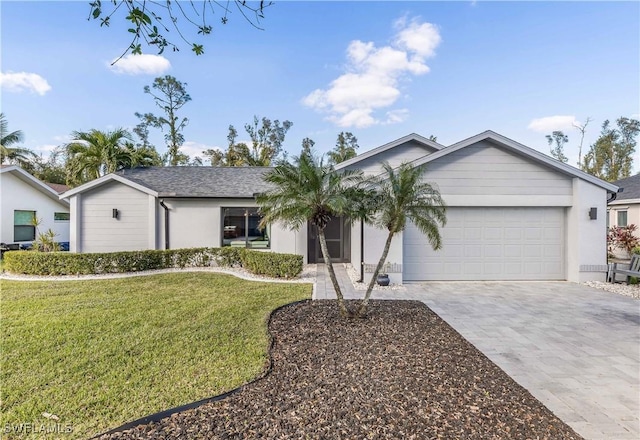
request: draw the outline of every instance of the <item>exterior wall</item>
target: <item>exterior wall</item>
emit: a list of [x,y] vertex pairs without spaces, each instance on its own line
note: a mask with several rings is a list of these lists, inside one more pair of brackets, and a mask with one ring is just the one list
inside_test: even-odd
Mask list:
[[[222,238],[223,208],[240,207],[258,207],[253,199],[167,199],[163,200],[169,211],[170,249],[196,247],[222,247]],[[306,227],[293,232],[281,224],[273,224],[270,231],[271,245],[270,250],[274,252],[299,254],[304,256],[306,263]],[[164,248],[164,208],[158,209],[159,238],[160,248]]]
[[274,252],[295,254],[303,256],[305,265],[307,262],[307,230],[306,225],[301,227],[297,230],[291,230],[279,223],[278,223],[271,226],[271,250]]
[[[369,225],[365,225],[364,238],[364,254],[365,272],[364,280],[367,284],[371,279],[374,270],[381,257],[388,234],[386,230],[379,229]],[[390,264],[390,269],[388,272],[391,283],[398,284],[402,284],[403,240],[403,233],[399,232],[392,240],[390,249],[387,257],[386,262]],[[360,263],[358,259],[354,264],[352,259],[352,263],[355,266]]]
[[497,147],[488,141],[483,141],[455,152],[426,164],[425,181],[436,183],[447,204],[451,206],[570,206],[572,202],[572,179],[516,154]]
[[[609,222],[609,226],[618,226],[617,215],[618,211],[627,211],[627,225],[633,224],[640,227],[640,204],[634,203],[621,203],[617,204],[610,204],[608,208]],[[636,235],[640,238],[640,231],[636,231]]]
[[14,210],[36,211],[36,217],[42,221],[38,229],[41,233],[51,229],[57,234],[55,240],[59,242],[69,242],[70,221],[54,221],[54,212],[70,213],[69,206],[53,199],[10,172],[5,172],[0,175],[0,242],[7,243],[15,243],[14,236]]
[[[78,201],[71,204],[75,212],[72,212],[72,218],[79,222],[80,227],[72,238],[72,250],[79,252],[109,252],[135,250],[156,249],[155,237],[157,232],[149,226],[155,222],[155,212],[150,210],[152,196],[117,182],[111,182],[82,194]],[[112,217],[112,209],[117,209],[120,215],[117,219]]]
[[435,151],[434,149],[428,149],[424,145],[413,142],[408,142],[368,158],[364,159],[353,165],[346,167],[346,169],[359,169],[363,171],[365,175],[376,175],[380,173],[381,169],[381,163],[387,161],[393,167],[399,166],[402,162],[415,160],[425,156]]
[[[221,247],[221,227],[222,223],[220,202],[208,199],[165,199],[164,203],[169,209],[169,248],[174,249],[200,247]],[[249,206],[246,201],[236,201],[224,206],[242,207]],[[160,209],[158,214],[164,218],[164,209]]]
[[[604,281],[607,261],[606,248],[606,206],[607,194],[605,190],[575,177],[572,182],[574,196],[573,205],[567,209],[567,227],[568,281],[581,282],[592,280]],[[597,208],[597,220],[589,220],[589,210],[593,207]]]

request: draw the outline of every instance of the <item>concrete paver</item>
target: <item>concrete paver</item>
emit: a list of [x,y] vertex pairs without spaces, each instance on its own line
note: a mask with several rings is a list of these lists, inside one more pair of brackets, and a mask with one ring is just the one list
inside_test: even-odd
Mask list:
[[[587,439],[640,439],[640,301],[570,282],[432,282],[405,285],[405,289],[374,291],[373,299],[410,299],[422,301],[559,417]],[[335,295],[324,266],[319,265],[315,299],[333,299]],[[343,266],[336,264],[335,268],[346,298],[352,299],[361,298],[365,292],[354,290]]]

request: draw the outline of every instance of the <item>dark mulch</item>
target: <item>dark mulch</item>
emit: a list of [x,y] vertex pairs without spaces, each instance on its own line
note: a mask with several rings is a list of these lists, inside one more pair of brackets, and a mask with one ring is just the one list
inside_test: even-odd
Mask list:
[[112,435],[113,439],[133,438],[292,439],[581,439],[578,435],[422,303],[405,301],[373,301],[367,319],[345,321],[338,318],[335,302],[315,301],[290,305],[276,312],[272,318],[269,329],[274,341],[272,352],[273,368],[269,374],[228,398],[177,414],[163,420]]

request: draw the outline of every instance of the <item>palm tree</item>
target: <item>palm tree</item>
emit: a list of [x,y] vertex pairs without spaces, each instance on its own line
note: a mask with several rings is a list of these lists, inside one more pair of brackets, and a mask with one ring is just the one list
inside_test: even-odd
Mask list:
[[23,142],[24,138],[22,131],[18,130],[11,132],[8,129],[8,123],[5,117],[4,113],[0,113],[0,164],[9,163],[15,163],[21,166],[27,165],[37,156],[31,150],[24,148],[12,147],[12,145]]
[[356,193],[355,189],[362,180],[362,173],[358,171],[347,171],[337,172],[333,166],[324,164],[322,159],[318,159],[310,154],[302,154],[293,158],[293,163],[283,161],[265,176],[265,180],[272,185],[272,189],[257,196],[257,201],[263,216],[260,227],[279,221],[292,229],[297,229],[309,222],[317,228],[322,254],[337,296],[338,308],[343,317],[350,316],[335,274],[327,246],[324,231],[331,217],[341,215],[347,212]]
[[363,316],[366,312],[369,300],[378,275],[386,261],[392,240],[395,235],[405,229],[408,220],[414,223],[420,231],[426,235],[433,249],[441,249],[442,243],[438,225],[444,226],[446,222],[446,208],[443,200],[437,188],[428,183],[422,181],[423,168],[419,167],[414,167],[408,163],[403,163],[396,170],[385,161],[383,167],[386,173],[379,182],[377,207],[378,211],[374,221],[377,226],[388,231],[387,239],[381,256],[369,284],[364,298],[358,311],[358,316]]
[[68,182],[74,184],[79,184],[95,179],[124,168],[135,166],[136,160],[135,149],[131,149],[132,143],[131,134],[125,130],[120,128],[106,133],[95,129],[85,132],[76,131],[72,133],[73,142],[66,145]]

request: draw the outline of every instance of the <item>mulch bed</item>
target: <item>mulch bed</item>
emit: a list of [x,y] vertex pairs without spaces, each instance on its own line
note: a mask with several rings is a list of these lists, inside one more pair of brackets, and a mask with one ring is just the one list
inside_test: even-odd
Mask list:
[[271,373],[227,398],[173,415],[158,422],[140,426],[104,438],[197,439],[486,439],[578,439],[582,438],[462,337],[422,303],[410,301],[372,301],[367,319],[343,320],[339,318],[334,301],[309,301],[284,307],[273,314],[269,328],[273,340]]

